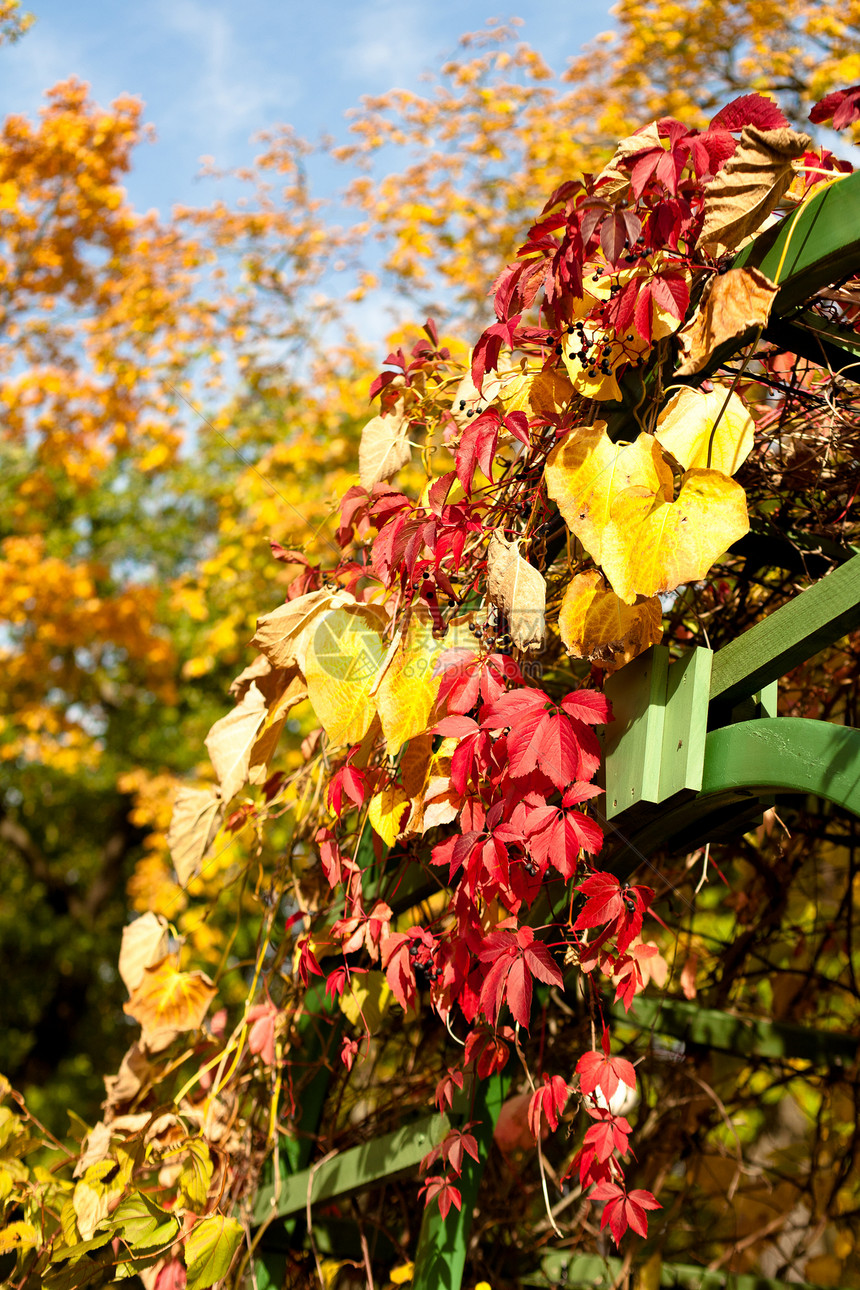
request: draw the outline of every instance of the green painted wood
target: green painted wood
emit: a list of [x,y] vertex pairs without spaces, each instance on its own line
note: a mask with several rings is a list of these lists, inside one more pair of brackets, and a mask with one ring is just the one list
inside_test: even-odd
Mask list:
[[742,790],[753,795],[771,796],[775,793],[814,794],[860,815],[860,730],[811,719],[782,717],[741,723],[710,732],[707,739],[702,788],[702,796],[727,789]]
[[476,1122],[471,1130],[477,1141],[480,1160],[475,1162],[469,1155],[465,1156],[463,1170],[458,1183],[462,1198],[462,1206],[459,1211],[453,1208],[443,1220],[436,1204],[425,1208],[416,1254],[412,1290],[460,1290],[466,1260],[469,1234],[482,1175],[492,1145],[493,1131],[510,1082],[503,1074],[498,1074],[478,1083],[470,1119]]
[[[533,1287],[551,1287],[555,1290],[562,1286],[572,1290],[608,1290],[618,1284],[618,1279],[626,1269],[621,1258],[570,1254],[564,1251],[552,1251],[542,1259],[541,1271],[522,1278],[522,1285]],[[788,1283],[751,1274],[738,1274],[721,1270],[709,1271],[702,1266],[672,1263],[663,1263],[660,1268],[658,1285],[662,1287],[677,1287],[681,1290],[790,1290],[822,1290],[818,1286],[799,1280]]]
[[698,647],[690,650],[668,668],[662,746],[659,773],[659,791],[656,801],[663,802],[683,790],[697,791],[701,787],[707,729],[710,682],[713,653],[709,649]]
[[[792,315],[819,290],[860,270],[860,241],[857,237],[858,213],[860,206],[860,173],[855,173],[825,189],[775,227],[761,233],[735,257],[732,267],[756,267],[781,287],[774,301],[765,337],[818,361],[832,356],[830,350],[822,356],[822,347],[802,324],[794,328]],[[689,380],[697,384],[740,351],[756,336],[757,328],[751,327],[747,332],[716,348],[705,368]],[[839,330],[833,336],[832,357],[836,359],[836,370],[843,366]]]
[[728,708],[771,683],[860,625],[860,556],[855,556],[714,654],[710,691],[710,700]]
[[682,852],[752,828],[762,803],[771,803],[780,794],[818,795],[856,814],[860,814],[860,730],[809,719],[783,717],[740,722],[711,731],[707,736],[701,791],[697,796],[631,813],[629,817],[610,822],[607,834],[611,849],[603,866],[623,880],[629,878],[656,851]]
[[311,1206],[369,1185],[383,1179],[417,1167],[424,1155],[441,1141],[451,1126],[447,1117],[435,1114],[424,1117],[415,1123],[346,1151],[316,1166],[282,1178],[278,1198],[271,1183],[258,1192],[252,1221],[256,1226],[269,1218],[273,1211],[281,1218],[306,1212],[309,1198]]
[[773,229],[760,234],[734,258],[733,267],[755,267],[781,286],[772,310],[774,316],[781,317],[793,310],[817,291],[860,268],[860,246],[857,235],[857,216],[860,209],[860,173],[854,173],[826,188]]
[[605,728],[604,745],[607,817],[611,819],[640,801],[659,801],[660,773],[669,654],[665,646],[654,646],[608,679],[605,691],[612,705],[614,720]]
[[619,1003],[610,1010],[616,1023],[677,1038],[689,1043],[747,1058],[804,1060],[821,1067],[836,1068],[854,1063],[858,1053],[858,1037],[842,1033],[756,1018],[740,1017],[722,1010],[705,1009],[688,1001],[638,996],[628,1014]]

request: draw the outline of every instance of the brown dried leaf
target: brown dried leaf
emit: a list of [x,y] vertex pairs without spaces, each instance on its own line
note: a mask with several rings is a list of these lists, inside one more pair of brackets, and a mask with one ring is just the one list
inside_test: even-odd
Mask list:
[[74,1179],[80,1177],[91,1165],[99,1163],[107,1158],[110,1152],[111,1136],[111,1130],[105,1122],[98,1122],[86,1136],[86,1147],[77,1161],[73,1174]]
[[[254,785],[264,784],[269,774],[269,763],[273,757],[290,711],[309,696],[303,677],[296,671],[292,675],[280,694],[271,701],[266,719],[257,736],[249,756],[248,783]],[[290,674],[284,671],[281,678],[285,678]]]
[[754,439],[754,422],[747,408],[738,396],[724,386],[716,385],[710,392],[684,387],[671,397],[658,418],[654,436],[685,470],[696,468],[717,470],[726,475],[734,475],[752,450]]
[[678,335],[685,359],[676,371],[679,376],[692,375],[704,369],[714,351],[726,342],[736,340],[741,344],[756,328],[766,325],[778,287],[756,268],[734,268],[712,278],[708,292],[697,311]]
[[631,444],[615,444],[609,439],[604,422],[599,421],[590,426],[575,430],[552,450],[548,458],[545,475],[549,496],[555,500],[568,526],[596,562],[601,565],[604,533],[611,520],[615,501],[621,493],[632,487],[641,487],[670,501],[673,494],[673,474],[653,436],[641,435]]
[[241,702],[230,712],[213,725],[204,742],[217,777],[225,806],[247,784],[250,765],[251,751],[267,715],[266,700],[255,682],[251,682]]
[[168,924],[166,918],[150,911],[145,913],[123,929],[118,968],[120,976],[130,995],[143,978],[145,968],[162,959],[168,951]]
[[354,598],[348,592],[321,589],[306,594],[279,606],[274,610],[258,619],[251,644],[261,650],[274,668],[289,669],[303,667],[305,650],[316,620],[331,609],[355,603]]
[[362,432],[359,450],[359,474],[361,485],[369,491],[378,482],[389,479],[411,459],[411,448],[408,440],[409,422],[400,411],[393,411],[385,415],[378,415],[365,425]]
[[158,963],[145,969],[143,979],[123,1007],[126,1014],[132,1016],[142,1027],[142,1043],[151,1051],[157,1051],[159,1045],[163,1045],[163,1037],[168,1031],[171,1037],[178,1032],[196,1031],[200,1026],[216,993],[215,987],[207,975],[199,971],[185,973],[178,970],[172,958],[167,956]]
[[742,131],[737,150],[705,188],[704,221],[698,244],[731,249],[757,230],[790,186],[794,176],[792,161],[802,156],[812,145],[811,137],[786,127],[768,130],[746,125]]
[[136,1043],[125,1053],[116,1076],[105,1076],[106,1100],[103,1104],[108,1119],[113,1108],[131,1102],[145,1086],[149,1085],[155,1069],[140,1044]]
[[487,581],[489,598],[507,614],[510,637],[516,647],[529,652],[537,652],[543,647],[545,640],[546,584],[542,574],[519,555],[516,543],[509,543],[498,529],[491,534],[487,555]]
[[631,489],[616,499],[611,523],[604,536],[602,566],[615,592],[628,604],[634,604],[637,595],[651,596],[703,578],[717,558],[750,529],[744,491],[735,481],[716,471],[695,469],[685,474],[677,501],[667,501],[641,488]]
[[183,788],[177,793],[170,826],[167,835],[167,842],[179,882],[184,887],[199,871],[201,862],[221,827],[224,815],[224,805],[219,790],[212,788],[201,790]]
[[617,670],[662,638],[662,609],[658,597],[638,597],[632,606],[625,604],[615,593],[596,569],[575,576],[566,591],[559,615],[559,633],[570,654],[598,663],[608,671]]

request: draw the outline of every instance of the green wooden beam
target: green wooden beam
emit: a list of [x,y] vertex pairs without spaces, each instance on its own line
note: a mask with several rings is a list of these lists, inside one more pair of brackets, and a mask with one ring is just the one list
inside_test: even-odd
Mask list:
[[[569,1290],[609,1290],[626,1269],[620,1258],[572,1254],[562,1251],[553,1251],[543,1258],[540,1272],[522,1277],[522,1284],[531,1287],[565,1287]],[[665,1263],[660,1266],[658,1278],[647,1283],[664,1287],[677,1287],[681,1290],[821,1290],[821,1288],[800,1280],[788,1283],[751,1274],[738,1274],[722,1270],[710,1271],[701,1266],[675,1263]]]
[[471,1130],[478,1143],[479,1162],[466,1155],[462,1173],[457,1183],[462,1199],[461,1210],[452,1208],[443,1220],[437,1205],[433,1203],[425,1209],[416,1253],[412,1290],[459,1290],[465,1266],[470,1230],[482,1175],[492,1144],[494,1128],[510,1081],[504,1074],[498,1073],[478,1083],[470,1119],[476,1122]]
[[427,1152],[440,1142],[451,1127],[448,1117],[433,1113],[415,1123],[338,1154],[318,1165],[281,1179],[279,1193],[271,1183],[260,1190],[255,1203],[253,1223],[258,1226],[274,1214],[284,1217],[305,1212],[310,1199],[311,1206],[364,1187],[383,1179],[416,1168]]
[[659,850],[684,852],[732,833],[747,831],[761,803],[771,803],[778,794],[818,795],[860,816],[860,730],[811,719],[782,717],[744,721],[711,731],[706,738],[702,783],[699,794],[656,806],[643,804],[626,815],[604,821],[609,850],[603,867],[625,880]]
[[[735,257],[732,267],[755,267],[781,287],[774,300],[766,337],[818,362],[835,360],[835,371],[846,366],[841,329],[835,329],[831,344],[825,336],[819,341],[802,325],[794,327],[794,316],[816,292],[860,270],[860,242],[857,237],[857,212],[860,207],[860,171],[819,192],[806,205],[789,215],[777,225],[761,233]],[[754,339],[757,329],[751,326],[745,333],[715,348],[705,369],[688,379],[691,384],[698,384]],[[847,363],[853,361],[847,351]]]
[[712,653],[704,648],[691,649],[670,665],[670,654],[666,646],[654,646],[608,679],[605,691],[612,704],[614,719],[603,732],[607,818],[612,819],[641,802],[660,803],[685,790],[696,791],[701,785]]
[[760,234],[734,258],[733,267],[756,267],[781,287],[773,305],[772,316],[782,317],[790,313],[819,290],[856,271],[860,265],[860,246],[857,235],[857,214],[860,207],[860,173],[856,172],[822,190],[805,205],[789,215],[777,226]]
[[856,555],[714,654],[710,686],[710,699],[727,709],[771,683],[860,625],[860,556]]
[[822,1067],[838,1067],[854,1063],[858,1050],[858,1038],[843,1033],[748,1017],[741,1017],[722,1010],[706,1009],[688,1001],[638,996],[628,1014],[619,1003],[613,1006],[611,1013],[616,1023],[677,1038],[689,1043],[747,1058],[804,1060]]

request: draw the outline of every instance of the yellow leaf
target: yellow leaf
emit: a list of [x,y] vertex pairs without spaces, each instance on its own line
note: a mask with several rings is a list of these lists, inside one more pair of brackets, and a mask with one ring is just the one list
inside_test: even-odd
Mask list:
[[691,375],[703,370],[716,349],[726,342],[734,340],[740,345],[759,327],[767,323],[778,287],[757,268],[730,268],[725,274],[714,274],[701,305],[685,327],[678,334],[685,360],[676,370],[677,375]]
[[196,1213],[202,1213],[205,1208],[214,1168],[210,1152],[207,1143],[201,1139],[191,1139],[185,1145],[187,1151],[178,1179],[178,1185],[181,1201]]
[[39,1238],[35,1228],[31,1223],[24,1221],[16,1221],[5,1225],[0,1231],[0,1255],[34,1247],[39,1243]]
[[144,1044],[152,1050],[154,1042],[163,1044],[166,1033],[193,1031],[198,1029],[216,992],[215,988],[209,977],[199,971],[184,973],[178,970],[169,956],[157,964],[146,968],[142,980],[123,1007],[125,1012],[136,1020],[142,1026]]
[[106,1159],[89,1167],[74,1188],[72,1202],[78,1229],[83,1240],[89,1240],[97,1227],[110,1212],[112,1201],[121,1194],[130,1178],[134,1165],[134,1155],[119,1148],[116,1159]]
[[[658,417],[654,436],[686,471],[694,468],[715,470],[733,476],[752,450],[754,439],[754,422],[746,407],[736,394],[722,386],[716,386],[709,393],[685,386],[672,396]],[[711,448],[711,460],[708,464],[709,444]]]
[[130,995],[142,979],[145,968],[162,959],[168,953],[168,925],[165,917],[147,912],[123,929],[118,967],[120,976]]
[[371,693],[386,652],[382,632],[386,622],[385,615],[375,606],[353,606],[331,610],[317,623],[307,645],[305,671],[309,697],[317,717],[334,745],[348,745],[359,743],[369,728],[375,714],[375,707]]
[[507,414],[513,411],[523,411],[530,417],[545,417],[558,416],[566,406],[574,392],[572,384],[565,373],[557,369],[536,372],[526,370],[524,359],[522,368],[499,373],[500,388],[496,400]]
[[414,1261],[409,1261],[392,1269],[389,1275],[390,1282],[396,1285],[402,1285],[410,1283],[413,1279],[414,1273]]
[[423,788],[432,754],[433,736],[426,733],[412,738],[405,749],[400,764],[401,777],[404,791],[411,799]]
[[631,489],[616,499],[611,522],[604,535],[601,564],[614,590],[626,603],[633,604],[637,595],[651,596],[703,578],[717,558],[748,531],[749,525],[744,491],[736,482],[716,471],[693,470],[684,475],[678,499],[672,502],[641,489]]
[[402,640],[390,662],[378,687],[376,703],[389,755],[395,756],[406,741],[427,730],[430,724],[442,674],[437,668],[438,659],[451,645],[448,639],[435,639],[432,632],[432,619],[424,607],[412,611]]
[[787,127],[765,130],[749,125],[743,128],[737,149],[717,175],[705,186],[704,221],[699,238],[699,245],[715,244],[732,250],[747,236],[756,231],[790,186],[794,177],[793,160],[801,157],[813,145],[810,137]]
[[408,440],[409,422],[398,409],[385,415],[376,416],[363,427],[359,449],[359,475],[362,486],[369,491],[377,482],[390,479],[399,469],[411,460],[411,448]]
[[372,1035],[377,1032],[390,1001],[391,990],[384,972],[372,970],[365,974],[352,976],[349,987],[339,998],[339,1007],[346,1017],[356,1027],[367,1028]]
[[371,798],[368,808],[368,819],[374,830],[387,846],[392,847],[399,834],[407,813],[404,809],[410,800],[409,796],[400,786],[393,786],[382,790]]
[[545,473],[548,493],[556,502],[568,526],[596,562],[602,564],[603,536],[612,518],[614,504],[621,493],[632,487],[639,487],[668,500],[672,499],[673,478],[671,469],[664,459],[659,446],[651,435],[640,435],[633,444],[613,444],[606,433],[605,423],[598,421],[592,426],[575,430],[550,452]]
[[611,672],[619,668],[662,639],[662,609],[658,597],[640,598],[632,605],[625,604],[607,584],[599,571],[593,570],[575,576],[566,590],[559,616],[559,633],[570,654],[596,662]]
[[167,842],[179,882],[183,887],[199,872],[201,861],[217,835],[224,817],[224,807],[219,790],[213,788],[198,790],[183,788],[177,793],[170,825],[167,835]]
[[530,652],[538,652],[543,646],[545,637],[546,584],[542,574],[520,555],[516,544],[507,541],[497,528],[491,535],[487,553],[487,583],[489,599],[506,613],[511,640],[518,648]]

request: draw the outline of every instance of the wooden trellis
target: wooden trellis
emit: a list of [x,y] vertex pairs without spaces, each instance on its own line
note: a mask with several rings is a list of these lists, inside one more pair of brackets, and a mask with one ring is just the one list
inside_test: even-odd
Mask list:
[[[656,646],[612,677],[606,687],[617,719],[605,732],[606,848],[600,864],[625,880],[656,850],[681,852],[746,831],[778,794],[814,794],[860,816],[860,731],[820,721],[777,717],[776,694],[779,677],[860,626],[860,554],[856,556],[719,651],[697,648],[672,661],[667,647]],[[297,1135],[281,1158],[281,1179],[258,1193],[253,1221],[267,1227],[255,1263],[257,1290],[281,1285],[284,1265],[282,1253],[317,1206],[391,1178],[415,1173],[420,1159],[465,1115],[470,1089],[448,1116],[426,1115],[395,1131],[314,1165],[310,1159],[329,1080],[323,1058],[334,1059],[340,1030],[320,988],[308,997],[301,1061],[321,1065],[304,1092]],[[822,287],[860,271],[860,241],[855,232],[860,204],[860,172],[829,187],[774,230],[762,234],[735,258],[735,266],[754,266],[781,283],[765,338],[836,371],[860,370],[860,342],[855,331],[832,325],[805,305]],[[823,1067],[856,1060],[857,1038],[759,1019],[746,1019],[685,1003],[639,998],[633,1015],[618,1013],[625,1023],[726,1052],[765,1059],[800,1058]],[[415,1261],[414,1290],[458,1290],[465,1265],[471,1219],[496,1120],[510,1081],[504,1073],[478,1084],[470,1112],[481,1160],[466,1158],[460,1182],[463,1204],[443,1221],[435,1205],[425,1211]],[[554,1251],[525,1284],[583,1286],[608,1285],[614,1261]],[[736,1290],[775,1290],[782,1283],[665,1264],[660,1284],[714,1290],[730,1284]],[[709,372],[753,338],[754,331],[714,355]],[[401,910],[427,894],[418,886],[400,893]],[[325,1253],[326,1224],[320,1224],[317,1245]]]

